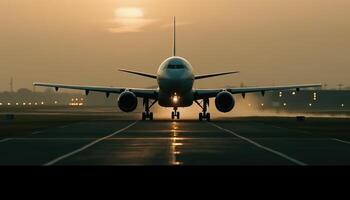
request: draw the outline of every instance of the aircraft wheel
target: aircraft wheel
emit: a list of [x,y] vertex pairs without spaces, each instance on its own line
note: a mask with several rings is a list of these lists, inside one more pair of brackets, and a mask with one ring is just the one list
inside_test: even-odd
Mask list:
[[203,119],[203,114],[201,113],[199,113],[199,121],[202,121]]
[[174,120],[175,116],[175,114],[176,113],[172,112],[171,115],[172,120]]
[[142,119],[143,121],[146,120],[146,113],[144,112],[142,112]]
[[210,113],[207,113],[206,116],[207,121],[210,121]]
[[177,112],[177,119],[180,119],[180,114],[181,113]]
[[153,112],[150,112],[149,115],[149,120],[151,120],[152,122],[153,118]]

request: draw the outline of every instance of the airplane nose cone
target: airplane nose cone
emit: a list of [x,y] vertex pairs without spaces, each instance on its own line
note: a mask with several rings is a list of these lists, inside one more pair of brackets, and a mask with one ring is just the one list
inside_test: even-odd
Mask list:
[[186,79],[190,78],[187,73],[183,70],[172,70],[174,71],[169,71],[169,73],[166,73],[166,74],[165,78],[170,80],[174,80],[174,81],[182,79]]
[[160,88],[172,93],[175,92],[181,93],[183,92],[187,92],[187,91],[192,89],[193,83],[193,78],[190,74],[183,70],[171,70],[173,71],[169,71],[162,76],[160,77],[159,84]]

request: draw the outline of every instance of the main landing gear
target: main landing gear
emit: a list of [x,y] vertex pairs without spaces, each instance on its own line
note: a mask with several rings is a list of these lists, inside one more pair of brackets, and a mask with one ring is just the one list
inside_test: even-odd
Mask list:
[[209,99],[207,98],[205,99],[203,99],[202,103],[203,105],[196,100],[195,102],[202,108],[202,112],[200,113],[199,114],[199,121],[201,121],[205,120],[210,121],[210,114],[211,113],[207,112],[207,108],[209,105]]
[[176,108],[175,106],[174,111],[172,111],[171,116],[172,120],[174,120],[176,116],[177,119],[180,119],[180,112],[177,111],[177,107]]
[[150,106],[149,103],[149,99],[147,98],[146,97],[143,101],[143,103],[145,110],[146,111],[142,112],[142,119],[143,121],[149,119],[151,122],[153,119],[153,112],[150,112],[150,108],[158,101],[156,100],[154,100]]
[[142,112],[142,120],[144,121],[148,119],[152,121],[153,119],[153,112]]

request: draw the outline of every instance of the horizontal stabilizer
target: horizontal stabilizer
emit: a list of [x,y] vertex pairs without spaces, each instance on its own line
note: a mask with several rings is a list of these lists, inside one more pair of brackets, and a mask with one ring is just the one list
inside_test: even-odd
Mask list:
[[157,76],[155,74],[151,74],[142,72],[127,70],[123,69],[119,69],[119,71],[128,73],[137,75],[146,77],[154,79],[157,79]]
[[196,81],[197,79],[201,79],[213,77],[225,75],[239,73],[239,71],[232,71],[228,72],[214,73],[211,74],[197,75],[195,77]]

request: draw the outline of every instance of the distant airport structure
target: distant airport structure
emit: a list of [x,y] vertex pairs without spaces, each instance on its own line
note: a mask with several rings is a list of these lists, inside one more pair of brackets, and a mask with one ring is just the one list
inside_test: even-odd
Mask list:
[[21,88],[16,92],[0,92],[0,106],[112,106],[116,105],[115,100],[112,94],[110,98],[106,100],[105,95],[94,93],[88,96],[78,93],[55,93],[52,89],[48,89],[43,92],[35,92],[31,90],[25,88]]
[[[295,91],[267,92],[264,97],[260,94],[247,94],[244,99],[240,94],[235,95],[237,102],[243,109],[250,110],[273,110],[279,112],[316,112],[323,111],[327,112],[340,111],[350,111],[350,89],[334,90],[311,90]],[[87,96],[82,93],[68,93],[60,92],[56,93],[52,90],[48,89],[43,92],[34,92],[28,89],[21,88],[16,92],[0,92],[0,109],[9,106],[27,107],[34,106],[71,106],[75,107],[86,106],[96,106],[115,107],[116,111],[119,111],[117,104],[118,95],[110,95],[108,99],[104,94],[98,93],[92,93]],[[142,106],[139,106],[138,110],[142,112]],[[140,103],[143,99],[139,99]],[[235,112],[234,108],[231,112]]]

